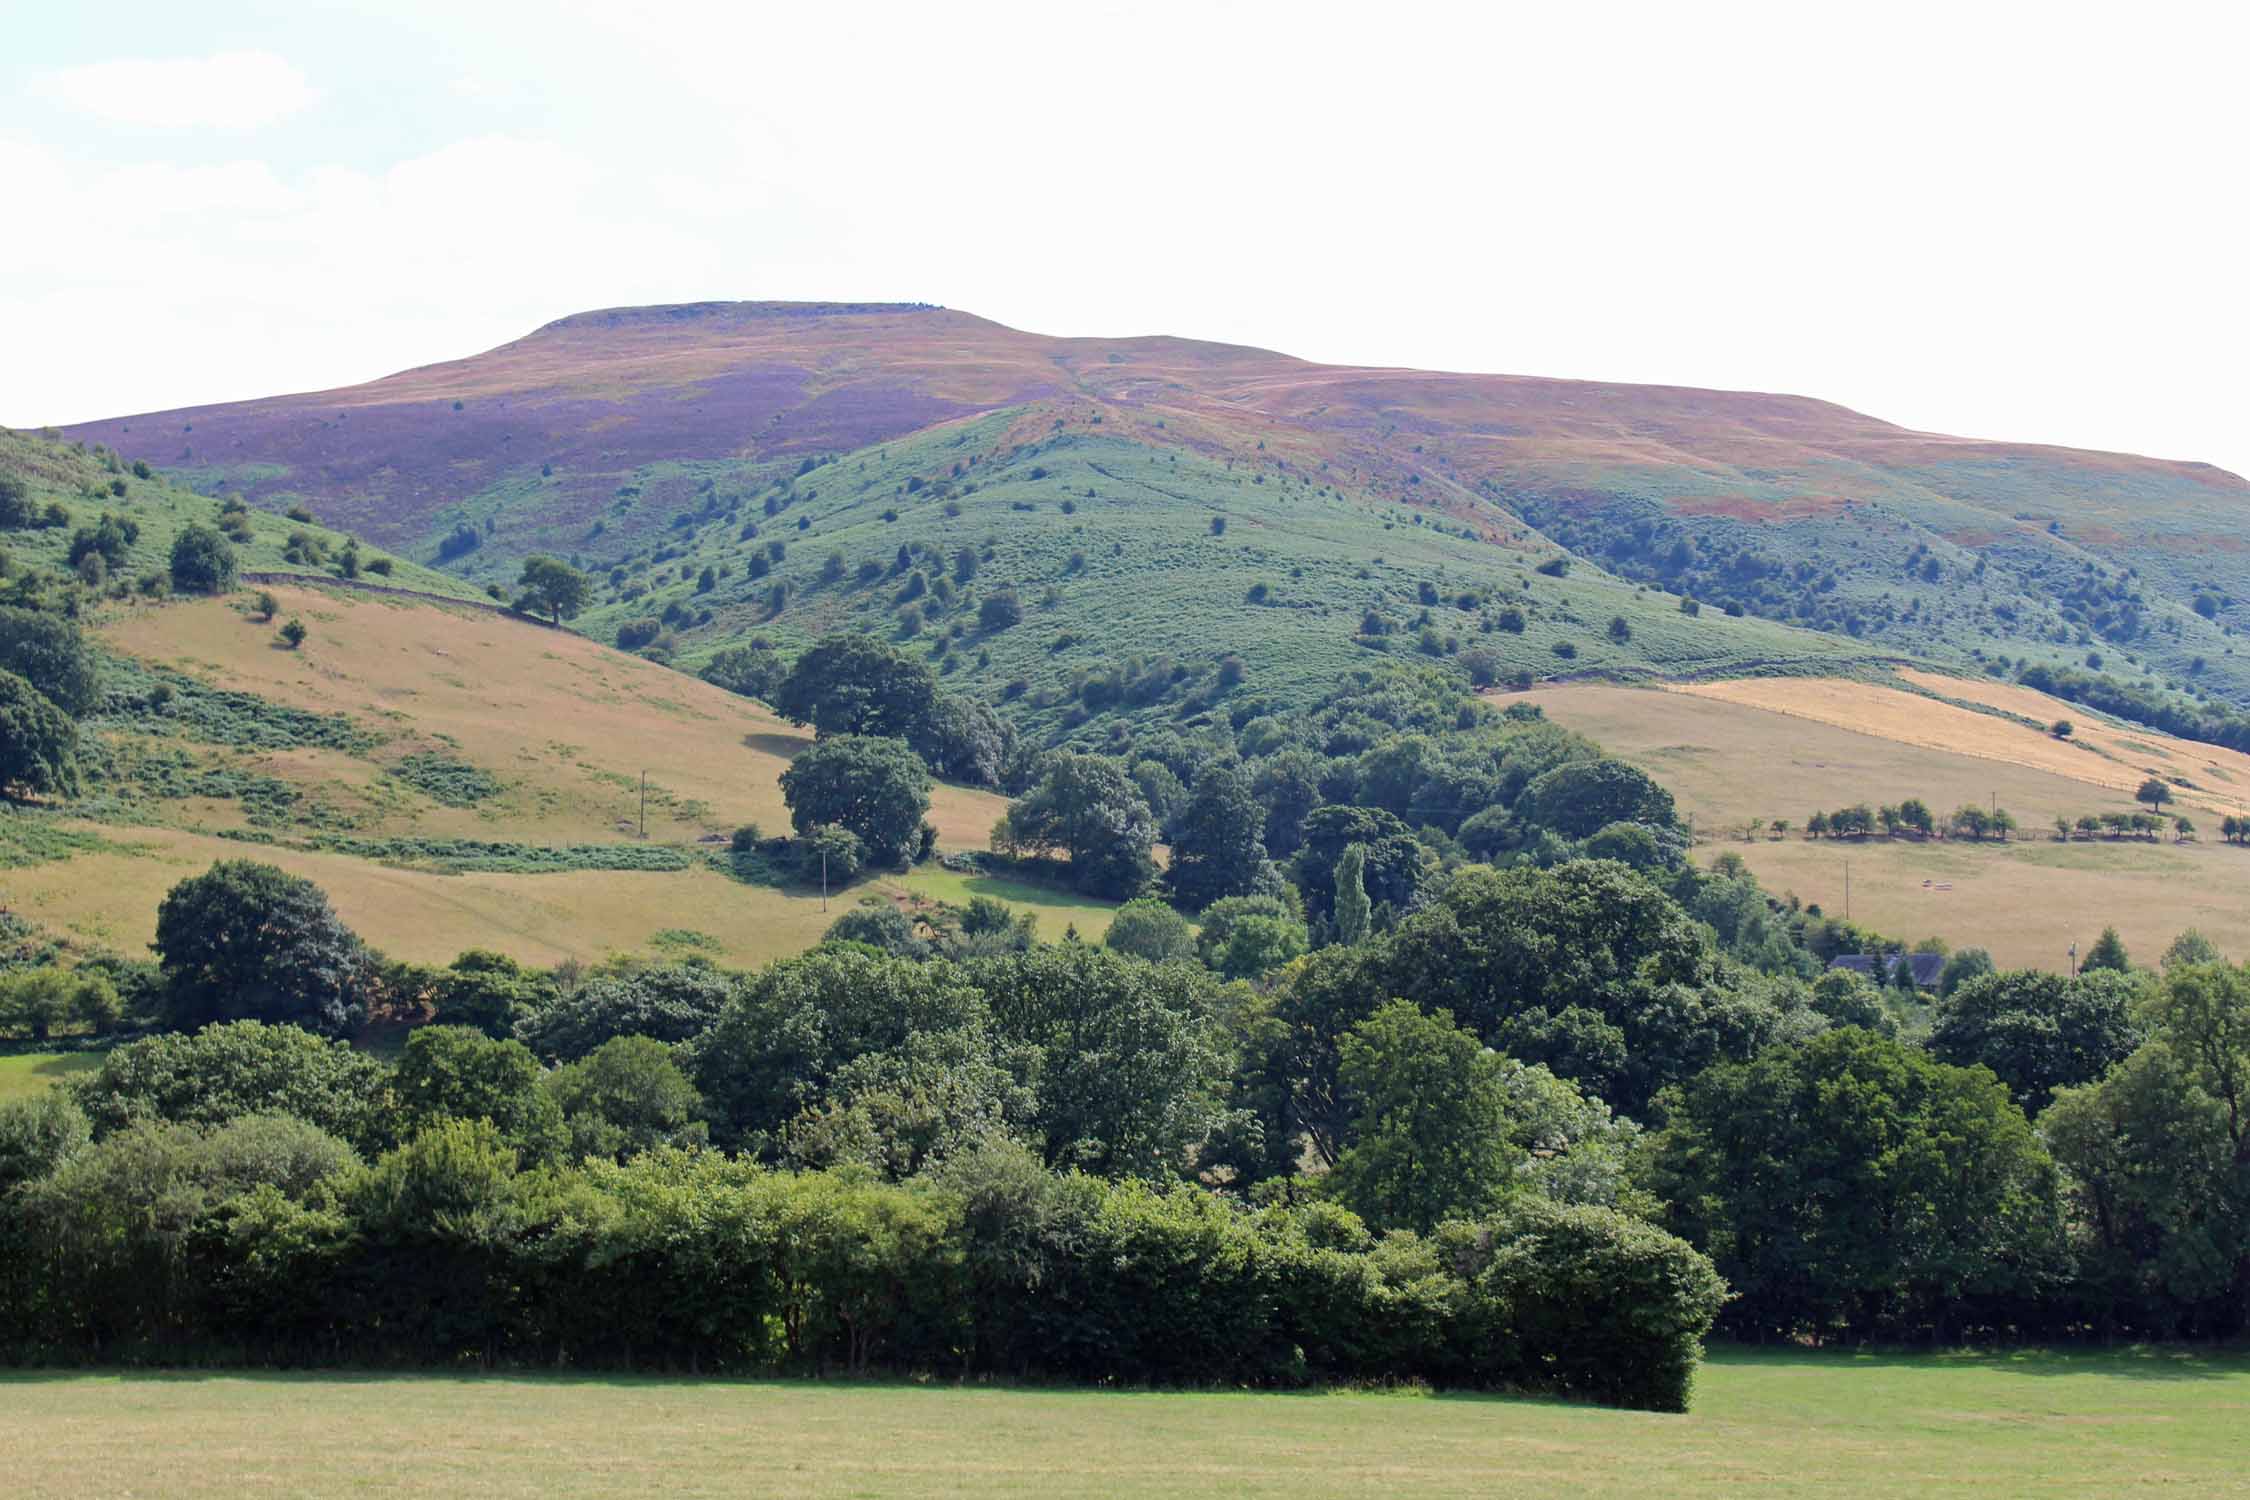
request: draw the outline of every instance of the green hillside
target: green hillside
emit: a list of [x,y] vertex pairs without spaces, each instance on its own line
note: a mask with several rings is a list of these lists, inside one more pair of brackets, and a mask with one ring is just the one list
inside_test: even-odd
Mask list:
[[[116,517],[127,540],[120,563],[102,562],[99,591],[148,592],[147,580],[165,574],[175,537],[187,524],[218,524],[224,499],[199,493],[171,477],[102,446],[0,429],[0,477],[21,483],[34,524],[0,530],[0,556],[6,556],[11,578],[30,572],[79,576],[70,556],[78,531],[98,529],[104,517]],[[242,519],[249,536],[232,544],[242,571],[318,578],[340,576],[340,559],[354,540],[343,532],[250,507]],[[359,583],[489,602],[484,590],[461,579],[361,543]],[[302,536],[310,543],[291,548],[292,539]]]
[[[1096,715],[1133,722],[1192,716],[1225,698],[1235,719],[1304,702],[1346,671],[1389,659],[1469,659],[1492,677],[1719,673],[1782,667],[1839,671],[1880,654],[1864,644],[1710,610],[1689,616],[1676,599],[1578,565],[1555,577],[1537,570],[1555,559],[1495,507],[1477,524],[1401,505],[1371,504],[1321,473],[1239,465],[1107,434],[1085,423],[1021,443],[1022,414],[1010,411],[768,477],[742,466],[714,465],[691,486],[695,504],[608,566],[599,603],[577,626],[606,640],[637,620],[663,627],[655,649],[692,670],[729,645],[761,637],[786,650],[834,629],[860,629],[919,644],[949,687],[1010,705],[1019,724],[1051,735],[1075,730]],[[988,627],[980,611],[1006,590],[1020,603],[1019,623]],[[598,567],[607,530],[575,549],[581,562]],[[637,497],[625,496],[619,515],[640,515]]]
[[2024,507],[2006,529],[1934,491],[1921,500],[1852,505],[1811,514],[1778,513],[1747,525],[1739,515],[1674,515],[1654,496],[1586,506],[1514,496],[1522,512],[1563,545],[1622,577],[1744,612],[1860,640],[1890,652],[1958,665],[2049,666],[2100,671],[2122,682],[2166,690],[2215,706],[2250,703],[2250,658],[2235,622],[2242,614],[2209,550],[2186,546],[2120,547],[2115,533],[2091,543],[2068,531],[2035,482],[2022,478]]

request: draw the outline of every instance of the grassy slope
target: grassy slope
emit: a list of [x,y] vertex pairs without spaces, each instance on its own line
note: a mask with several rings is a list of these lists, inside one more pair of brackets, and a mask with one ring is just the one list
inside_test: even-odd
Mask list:
[[[68,527],[0,532],[0,546],[17,564],[64,570],[72,530],[96,525],[105,511],[134,520],[141,529],[121,575],[130,579],[167,569],[172,544],[180,528],[193,522],[216,524],[220,501],[195,492],[161,473],[147,480],[133,478],[128,463],[113,473],[104,457],[66,444],[0,428],[0,472],[22,478],[36,506],[59,501],[72,516]],[[347,537],[317,525],[308,526],[252,508],[253,540],[235,547],[243,571],[319,575],[319,571],[288,560],[282,553],[290,534],[303,529],[323,539],[332,554],[340,551]],[[391,577],[366,576],[367,583],[467,599],[485,600],[482,590],[456,577],[396,556]],[[126,494],[120,498],[109,492],[112,481],[124,483]],[[387,554],[362,547],[366,561]]]
[[[2250,760],[2208,747],[2101,724],[2027,690],[1966,680],[1925,677],[1934,690],[2038,718],[2072,716],[2086,745],[2061,745],[2025,722],[1955,709],[1902,689],[1820,679],[1763,680],[1673,692],[1589,684],[1539,689],[1529,696],[1559,722],[1580,730],[1659,777],[1697,823],[1702,858],[1737,852],[1766,886],[1842,914],[1847,860],[1852,918],[1899,937],[1942,936],[1955,946],[1985,946],[2002,964],[2061,969],[2073,941],[2083,952],[2104,925],[2116,924],[2135,957],[2151,962],[2181,929],[2193,924],[2233,955],[2250,954],[2250,916],[2237,895],[2250,871],[2250,852],[2218,842],[2217,814],[2250,806]],[[1941,814],[1994,796],[2022,822],[2026,838],[2011,844],[1869,840],[1743,839],[1741,831],[1751,818],[1789,818],[1800,830],[1810,812],[1863,800],[1873,805],[1919,795]],[[2145,767],[2196,782],[2175,794],[2203,831],[2199,843],[2055,843],[2049,825],[2054,814],[2128,810]]]
[[[754,962],[806,947],[861,890],[845,893],[824,915],[817,891],[746,886],[702,865],[703,840],[746,822],[787,827],[776,777],[807,736],[749,701],[579,637],[506,617],[311,589],[277,588],[285,608],[309,621],[314,634],[301,651],[283,650],[231,600],[126,610],[101,628],[113,648],[285,706],[347,716],[381,736],[370,749],[230,748],[112,728],[107,739],[170,749],[226,771],[273,778],[303,795],[286,819],[261,831],[293,844],[346,827],[354,838],[414,837],[614,846],[632,843],[642,770],[650,775],[649,843],[681,848],[694,866],[669,872],[439,873],[321,849],[256,847],[216,836],[250,821],[241,802],[205,797],[135,801],[109,810],[108,840],[125,845],[8,872],[7,888],[19,910],[84,939],[133,952],[152,935],[156,904],[170,884],[222,857],[265,857],[319,881],[356,929],[394,956],[440,962],[469,946],[497,947],[538,963],[646,947],[654,933],[678,929],[709,934],[726,960]],[[498,794],[467,807],[444,806],[390,774],[406,754],[438,754],[483,770],[500,782]],[[931,809],[945,848],[981,848],[1004,800],[987,793],[940,786]],[[1073,898],[1037,906],[1049,937],[1075,919],[1084,933],[1102,925]],[[863,884],[868,891],[904,894],[885,877]]]
[[59,1081],[74,1074],[91,1071],[101,1066],[101,1053],[87,1051],[61,1053],[32,1051],[0,1055],[0,1101],[26,1097],[45,1091]]
[[[912,642],[930,655],[949,688],[998,700],[1013,680],[1031,685],[1013,713],[1038,732],[1068,728],[1074,674],[1137,657],[1170,656],[1189,677],[1140,719],[1169,719],[1224,654],[1240,655],[1249,670],[1234,698],[1301,701],[1377,657],[1354,639],[1369,608],[1401,627],[1389,649],[1412,658],[1424,583],[1442,598],[1429,612],[1440,636],[1497,650],[1509,671],[1698,674],[1772,665],[1835,671],[1876,654],[1856,643],[1711,611],[1690,619],[1672,599],[1581,568],[1558,580],[1533,571],[1548,549],[1510,538],[1497,508],[1483,514],[1489,528],[1352,496],[1319,470],[1282,473],[1207,458],[1085,424],[1028,435],[1015,414],[1000,414],[846,457],[779,484],[752,488],[713,483],[707,519],[668,531],[661,564],[645,553],[579,626],[606,639],[624,619],[659,616],[669,605],[712,615],[682,633],[681,659],[690,664],[748,636],[795,644],[840,627],[905,637],[897,621],[905,579],[889,572],[902,545],[929,557],[917,569],[950,577],[964,546],[981,554],[975,577]],[[977,601],[1000,587],[1013,587],[1027,611],[1021,625],[988,634],[977,629]],[[1530,616],[1522,635],[1480,629],[1483,619],[1512,603]],[[747,558],[779,541],[786,555],[765,579],[748,576]],[[778,616],[767,602],[780,581],[793,598]],[[821,581],[831,552],[843,557],[842,579]],[[696,590],[706,566],[722,575],[707,594]],[[863,584],[856,573],[871,560],[886,573]],[[1630,640],[1609,636],[1613,617],[1628,621]],[[1479,596],[1480,608],[1456,607],[1464,590]],[[941,652],[940,641],[958,622],[964,633]],[[763,512],[765,498],[787,501],[774,517]]]
[[[2203,528],[2187,536],[2131,537],[2043,494],[2022,501],[2032,508],[1997,515],[1910,487],[1879,504],[1798,512],[1781,505],[1671,514],[1655,499],[1664,493],[1617,474],[1598,481],[1602,493],[1632,497],[1589,506],[1524,499],[1522,508],[1559,540],[1620,573],[1716,602],[1739,599],[1752,611],[1862,638],[1873,648],[1961,666],[1992,657],[2079,669],[2094,655],[2110,675],[2238,706],[2250,701],[2250,655],[2239,634],[2250,599],[2207,620],[2189,606],[2201,592],[2221,599],[2250,589],[2231,562],[2241,543],[2223,540],[2240,523],[2241,503],[2188,490]],[[1997,462],[1980,469],[1977,482],[2011,496],[2027,476]],[[1705,554],[1682,571],[1672,566],[1673,550],[1686,537]],[[1633,544],[1633,523],[1663,517],[1644,546]],[[2079,530],[2051,533],[2044,523],[2059,514],[2070,516]],[[2120,623],[2127,612],[2138,620],[2129,634]],[[1761,588],[1779,591],[1760,603]]]
[[2250,1414],[2250,1363],[2239,1357],[2139,1352],[1894,1357],[1719,1351],[1705,1368],[1689,1416],[1649,1416],[1546,1401],[1389,1395],[1162,1394],[805,1382],[708,1382],[524,1377],[36,1374],[0,1377],[14,1421],[0,1429],[0,1463],[26,1497],[150,1491],[190,1498],[265,1489],[310,1496],[364,1493],[562,1497],[630,1492],[700,1495],[1480,1496],[1564,1492],[1582,1496],[1834,1494],[1875,1497],[2117,1494],[2160,1486],[2203,1495],[2246,1493],[2240,1433]]

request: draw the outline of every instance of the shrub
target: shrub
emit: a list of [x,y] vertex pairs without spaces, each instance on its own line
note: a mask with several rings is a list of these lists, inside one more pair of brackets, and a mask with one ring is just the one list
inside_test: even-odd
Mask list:
[[793,842],[800,880],[808,884],[822,884],[832,887],[847,883],[859,873],[864,863],[864,848],[859,838],[848,829],[831,824],[812,827]]
[[1007,629],[1021,622],[1023,611],[1019,598],[1013,590],[1003,588],[985,596],[979,605],[978,620],[980,628],[988,633]]
[[192,523],[181,530],[175,540],[170,556],[170,576],[175,590],[184,593],[216,594],[228,592],[236,586],[238,567],[232,545],[215,529]]

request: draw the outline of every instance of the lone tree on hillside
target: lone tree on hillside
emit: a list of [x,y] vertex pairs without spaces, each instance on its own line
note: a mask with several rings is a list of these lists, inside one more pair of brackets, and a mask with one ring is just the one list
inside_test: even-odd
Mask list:
[[357,1021],[373,969],[372,955],[336,914],[318,885],[268,864],[241,860],[215,863],[207,873],[177,883],[160,905],[154,946],[163,964],[168,1006],[174,1026],[187,1030],[215,1021],[246,1019],[293,1024],[333,1035],[347,1031]]
[[2141,784],[2136,793],[2136,799],[2148,805],[2152,813],[2158,811],[2172,800],[2170,788],[2164,781],[2152,776]]
[[235,587],[238,575],[236,558],[231,544],[216,529],[192,523],[178,534],[170,555],[169,569],[174,591],[185,593],[220,594],[231,591]]
[[574,617],[584,609],[591,597],[591,583],[587,576],[561,560],[548,555],[536,554],[524,559],[518,585],[523,591],[518,607],[526,612],[547,614],[552,626],[558,627],[562,619]]
[[843,632],[822,638],[798,657],[769,698],[775,708],[794,723],[811,725],[819,736],[846,734],[916,740],[924,734],[936,710],[936,681],[928,665],[870,636]]
[[903,740],[844,734],[823,738],[796,757],[779,779],[795,830],[802,835],[821,825],[841,825],[859,838],[872,862],[889,863],[906,858],[928,809],[932,778],[923,762]]

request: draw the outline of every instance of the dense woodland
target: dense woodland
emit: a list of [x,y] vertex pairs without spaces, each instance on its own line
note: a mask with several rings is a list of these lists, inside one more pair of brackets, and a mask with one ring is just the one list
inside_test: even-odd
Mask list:
[[[737,833],[733,858],[834,878],[936,857],[927,811],[932,775],[998,785],[1013,798],[984,858],[1126,903],[1102,944],[1044,942],[1000,901],[911,912],[880,902],[848,910],[819,948],[753,972],[635,958],[541,972],[477,951],[439,970],[387,960],[351,932],[316,886],[251,859],[221,863],[171,889],[150,960],[69,964],[20,921],[0,935],[0,1031],[115,1036],[98,1070],[45,1098],[0,1106],[0,1347],[15,1359],[912,1371],[1223,1384],[1416,1379],[1681,1408],[1704,1336],[1824,1341],[2231,1336],[2250,1315],[2250,976],[2188,933],[2152,968],[2106,937],[2078,976],[1999,972],[1975,949],[1951,954],[1936,994],[1872,985],[1827,963],[1907,946],[1767,893],[1731,858],[1698,869],[1665,789],[1531,708],[1494,709],[1455,667],[1384,660],[1293,706],[1216,675],[1210,711],[1094,752],[1029,744],[991,706],[943,693],[926,663],[868,636],[836,635],[794,656],[751,645],[705,674],[818,731],[783,778],[792,829]],[[68,798],[103,668],[71,617],[85,580],[18,586],[0,617],[1,786],[18,799]],[[167,587],[230,587],[230,544],[218,531],[183,533]],[[518,605],[553,623],[572,613],[586,581],[555,559],[534,559]]]

